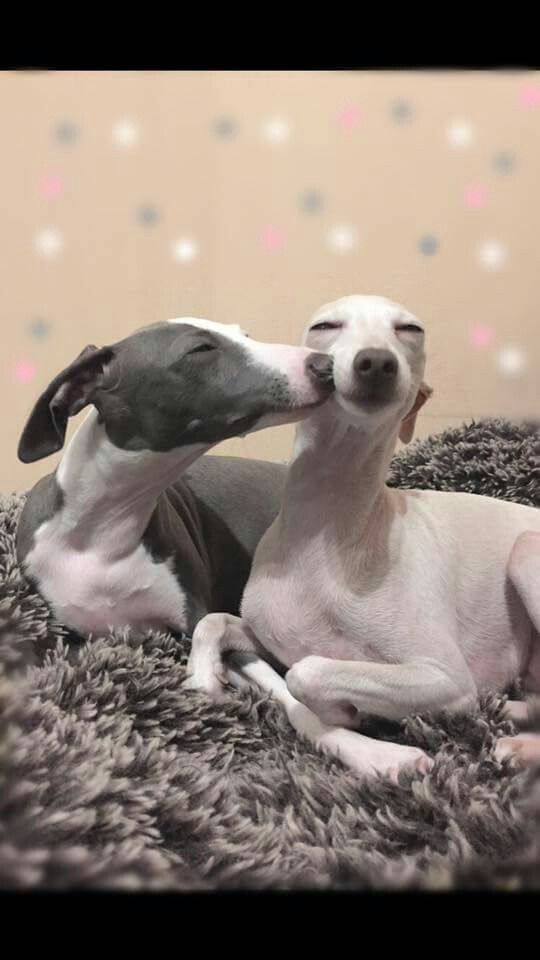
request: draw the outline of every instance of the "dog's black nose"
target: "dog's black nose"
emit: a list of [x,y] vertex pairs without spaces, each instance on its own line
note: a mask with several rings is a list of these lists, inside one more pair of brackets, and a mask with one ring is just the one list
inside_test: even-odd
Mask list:
[[332,357],[325,353],[313,352],[308,358],[306,362],[306,369],[313,379],[328,383],[332,383],[333,361]]
[[398,361],[390,350],[373,348],[360,350],[356,355],[353,362],[353,367],[356,375],[362,384],[376,386],[390,385],[396,377],[398,370]]

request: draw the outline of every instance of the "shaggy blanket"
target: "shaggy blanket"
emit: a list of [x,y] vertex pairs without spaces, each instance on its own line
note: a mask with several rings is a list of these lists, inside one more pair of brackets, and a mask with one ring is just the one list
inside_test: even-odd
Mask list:
[[[123,630],[84,643],[54,622],[47,604],[22,577],[15,558],[14,537],[24,496],[12,496],[0,502],[0,698],[0,886],[5,889],[170,889],[187,891],[225,889],[396,889],[535,888],[540,887],[540,771],[521,773],[509,762],[497,763],[492,756],[496,738],[516,731],[502,715],[503,696],[486,695],[477,714],[456,718],[410,717],[400,724],[371,721],[365,732],[421,747],[434,756],[434,767],[427,776],[403,772],[397,785],[375,777],[362,780],[294,734],[279,706],[255,690],[238,691],[217,707],[200,694],[182,690],[190,639],[154,632],[139,636]],[[468,491],[540,506],[538,435],[534,425],[515,426],[501,420],[485,420],[413,444],[392,461],[390,485]]]

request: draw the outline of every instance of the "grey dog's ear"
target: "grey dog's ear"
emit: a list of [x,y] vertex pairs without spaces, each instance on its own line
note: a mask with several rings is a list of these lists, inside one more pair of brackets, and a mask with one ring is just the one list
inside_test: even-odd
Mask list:
[[98,348],[89,344],[71,364],[55,377],[37,401],[25,426],[18,445],[18,458],[24,462],[33,462],[49,455],[61,449],[64,443],[68,419],[77,413],[90,402],[92,394],[102,381],[105,366],[114,358],[114,350],[110,347]]
[[409,443],[413,436],[415,428],[417,414],[426,401],[429,399],[433,392],[433,388],[424,382],[422,382],[418,390],[413,406],[406,416],[401,422],[399,433],[399,439],[405,444]]

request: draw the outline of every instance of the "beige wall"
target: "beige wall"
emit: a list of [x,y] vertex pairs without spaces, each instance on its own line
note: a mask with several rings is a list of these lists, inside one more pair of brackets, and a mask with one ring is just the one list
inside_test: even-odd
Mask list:
[[[536,412],[539,367],[540,74],[507,72],[223,73],[103,73],[0,74],[2,138],[0,290],[3,370],[0,398],[3,449],[0,489],[24,489],[55,465],[55,457],[29,467],[18,463],[15,450],[20,430],[37,394],[88,343],[109,343],[145,323],[185,314],[238,323],[260,339],[296,342],[309,313],[324,301],[351,292],[381,293],[403,302],[429,323],[429,379],[436,393],[419,422],[419,435],[486,414],[518,415]],[[223,444],[222,450],[268,458],[287,457],[293,430],[286,426]],[[329,242],[335,227],[353,228],[358,244],[337,252]],[[197,242],[197,257],[178,262],[170,252],[181,237]],[[438,237],[438,251],[428,256],[417,246],[424,234]],[[323,199],[319,210],[305,211],[301,199],[310,189]],[[140,224],[136,212],[147,205],[160,215],[153,224]],[[270,142],[265,122],[277,116],[283,122],[271,129],[282,141]],[[118,124],[125,118],[124,142],[118,143]]]

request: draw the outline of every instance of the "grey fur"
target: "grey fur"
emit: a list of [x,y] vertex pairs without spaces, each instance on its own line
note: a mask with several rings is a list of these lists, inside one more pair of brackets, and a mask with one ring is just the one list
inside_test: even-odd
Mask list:
[[34,533],[43,523],[52,518],[64,506],[64,497],[63,492],[56,479],[56,474],[49,474],[38,481],[28,497],[18,525],[16,542],[17,557],[21,563],[32,548],[34,540]]
[[224,611],[237,614],[257,544],[278,513],[287,471],[284,465],[236,457],[219,457],[206,455],[194,462],[181,478],[160,495],[143,540],[156,563],[172,557],[176,576],[184,591],[188,605],[189,633],[207,612]]
[[[1,688],[0,887],[21,889],[385,889],[507,889],[540,888],[540,771],[522,775],[492,759],[495,739],[514,730],[502,716],[503,697],[486,695],[478,714],[443,720],[412,717],[398,725],[376,724],[376,735],[420,746],[435,756],[434,769],[423,779],[403,773],[399,785],[375,779],[362,784],[337,761],[321,755],[296,737],[278,706],[253,691],[238,692],[220,706],[181,688],[190,641],[155,632],[138,637],[125,631],[79,644],[53,621],[45,603],[19,573],[14,548],[17,520],[25,498],[12,496],[0,504],[0,657],[4,668]],[[390,483],[397,486],[467,490],[538,505],[537,429],[493,420],[469,425],[412,445],[392,462]]]
[[285,465],[246,458],[205,456],[195,461],[183,475],[182,480],[189,488],[195,500],[209,560],[209,573],[212,589],[211,610],[237,613],[245,584],[248,578],[254,553],[259,541],[278,513],[287,473]]
[[37,400],[22,433],[18,449],[19,458],[24,462],[31,462],[51,454],[63,446],[68,419],[91,402],[97,408],[109,439],[117,447],[128,450],[168,451],[188,444],[213,443],[248,432],[263,415],[287,411],[292,406],[288,379],[278,371],[264,368],[249,362],[249,352],[245,346],[221,334],[186,323],[157,322],[111,345],[99,348],[88,344],[73,362],[56,376]]

